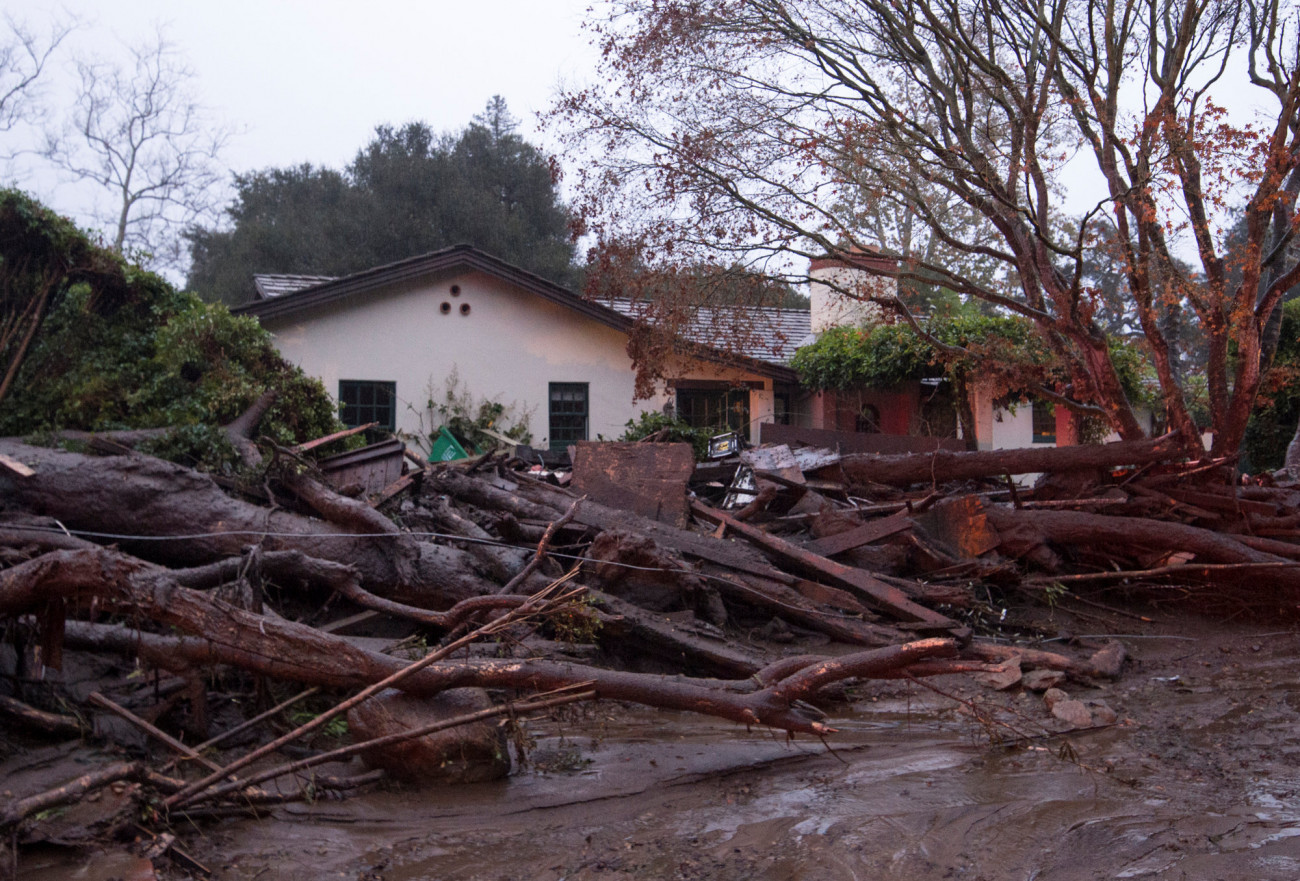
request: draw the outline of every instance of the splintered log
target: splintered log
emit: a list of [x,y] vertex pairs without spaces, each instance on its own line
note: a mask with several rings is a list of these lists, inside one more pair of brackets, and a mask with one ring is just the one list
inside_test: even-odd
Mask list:
[[1037,449],[1014,449],[968,452],[937,451],[930,453],[885,456],[854,454],[843,456],[840,463],[847,483],[854,488],[874,483],[895,486],[918,484],[937,484],[950,481],[998,477],[1010,474],[1098,470],[1177,459],[1185,454],[1175,438],[1168,436],[1151,440]]

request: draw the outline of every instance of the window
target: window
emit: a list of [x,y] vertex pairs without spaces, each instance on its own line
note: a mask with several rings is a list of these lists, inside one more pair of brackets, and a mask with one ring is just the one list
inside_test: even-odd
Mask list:
[[1048,402],[1034,400],[1031,405],[1033,443],[1056,444],[1056,429],[1055,406]]
[[569,444],[588,439],[589,400],[587,383],[549,383],[549,446],[552,451],[564,451]]
[[855,433],[881,433],[881,418],[879,410],[875,405],[867,403],[862,406],[855,418]]
[[341,421],[350,428],[377,421],[379,430],[395,431],[395,417],[396,405],[395,382],[350,380],[339,380],[339,401],[341,405]]
[[741,432],[744,437],[749,438],[749,390],[745,388],[734,388],[721,386],[714,388],[678,388],[676,394],[677,417],[692,427],[708,429],[718,434],[732,429]]
[[778,391],[774,393],[773,406],[773,420],[775,424],[792,425],[792,404],[793,394],[787,391]]

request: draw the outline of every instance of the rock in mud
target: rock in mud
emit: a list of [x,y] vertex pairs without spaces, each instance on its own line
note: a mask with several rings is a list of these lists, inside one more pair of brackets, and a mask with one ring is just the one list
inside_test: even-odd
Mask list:
[[1037,669],[1026,672],[1022,678],[1022,685],[1027,690],[1037,692],[1044,692],[1049,689],[1057,687],[1066,680],[1067,676],[1063,671],[1049,669]]
[[1092,715],[1087,706],[1081,701],[1069,698],[1068,694],[1059,688],[1050,688],[1044,694],[1044,703],[1052,716],[1065,722],[1075,728],[1088,727],[1093,724]]
[[[361,757],[370,768],[383,768],[397,781],[417,783],[472,783],[504,778],[510,773],[511,763],[505,731],[495,720],[485,720],[436,732],[416,738],[364,751]],[[348,711],[349,729],[354,740],[361,741],[418,728],[491,707],[492,703],[482,689],[454,689],[429,698],[412,697],[390,688]]]
[[1120,677],[1123,665],[1127,658],[1127,653],[1122,644],[1115,642],[1111,642],[1093,654],[1088,663],[1094,675],[1104,678],[1116,679]]
[[997,690],[1007,690],[1019,684],[1022,679],[1022,672],[1019,658],[1012,658],[999,665],[995,671],[974,674],[975,679],[987,687]]
[[1113,725],[1118,719],[1118,714],[1105,701],[1099,700],[1090,700],[1087,704],[1091,714],[1094,725]]

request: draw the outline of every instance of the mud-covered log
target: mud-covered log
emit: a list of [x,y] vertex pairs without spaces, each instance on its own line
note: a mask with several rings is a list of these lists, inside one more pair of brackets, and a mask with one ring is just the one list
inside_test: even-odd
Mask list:
[[174,566],[196,566],[238,556],[247,544],[260,544],[265,551],[298,550],[310,556],[355,566],[365,588],[397,601],[428,608],[446,608],[463,599],[496,590],[496,585],[479,575],[473,558],[455,548],[418,542],[394,529],[357,537],[355,521],[343,527],[281,510],[270,510],[230,497],[205,474],[145,455],[94,457],[0,440],[0,450],[30,465],[36,474],[23,478],[0,472],[0,496],[7,505],[56,519],[67,528],[112,536],[109,540],[141,558]]
[[[159,651],[146,660],[163,666],[228,664],[275,678],[334,687],[357,688],[383,680],[407,666],[403,661],[356,647],[346,641],[298,623],[251,613],[177,584],[167,571],[111,550],[54,552],[0,573],[0,615],[17,615],[31,610],[51,597],[99,599],[101,608],[145,617],[193,636],[184,638],[135,634],[135,648],[143,656],[149,642]],[[807,691],[775,693],[765,690],[745,695],[693,684],[687,679],[603,670],[582,665],[527,660],[443,660],[402,680],[402,690],[426,695],[457,687],[511,688],[544,691],[588,681],[600,697],[713,715],[746,724],[761,724],[794,732],[825,733],[829,730],[792,702],[810,696]],[[950,640],[926,640],[871,651],[841,659],[852,676],[900,674],[908,665],[924,660],[955,657],[956,645]]]
[[5,718],[11,724],[58,737],[79,737],[82,733],[82,726],[76,717],[39,710],[13,698],[0,695],[0,718]]
[[1294,561],[1250,547],[1230,535],[1186,524],[1140,518],[1108,516],[1071,511],[1021,511],[999,506],[990,506],[986,510],[989,521],[998,532],[1017,530],[1021,533],[1032,531],[1044,541],[1059,546],[1105,547],[1111,553],[1144,556],[1165,552],[1181,552],[1194,554],[1198,562],[1219,563],[1276,563],[1289,564],[1268,573],[1269,588],[1279,592],[1276,597],[1291,605],[1300,599],[1300,565],[1292,565]]
[[966,452],[937,451],[933,453],[894,455],[851,454],[843,456],[840,462],[847,483],[852,487],[862,487],[873,483],[894,486],[917,484],[937,484],[950,481],[997,477],[1012,474],[1098,470],[1177,459],[1184,455],[1174,438],[1108,444]]

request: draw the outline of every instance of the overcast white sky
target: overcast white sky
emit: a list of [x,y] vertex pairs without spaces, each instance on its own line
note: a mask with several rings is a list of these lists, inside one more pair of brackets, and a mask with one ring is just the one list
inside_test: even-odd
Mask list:
[[[72,55],[121,57],[121,41],[137,44],[150,38],[159,23],[193,68],[201,100],[239,130],[225,154],[226,164],[237,172],[304,162],[342,168],[369,139],[376,124],[425,120],[437,131],[459,130],[496,94],[503,95],[529,141],[542,143],[534,114],[549,107],[559,81],[585,81],[596,57],[580,24],[590,0],[433,0],[422,2],[391,0],[212,0],[180,2],[161,0],[67,0],[58,7],[47,0],[4,0],[0,10],[37,28],[62,9],[83,22],[62,55],[65,80]],[[23,183],[62,211],[76,214],[76,193],[40,175]],[[52,80],[46,94],[51,99],[62,93]]]

